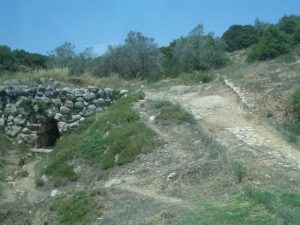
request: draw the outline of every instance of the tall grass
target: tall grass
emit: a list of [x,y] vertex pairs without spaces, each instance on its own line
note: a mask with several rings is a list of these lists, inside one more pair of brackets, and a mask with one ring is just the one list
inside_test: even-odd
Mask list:
[[78,76],[71,75],[68,68],[57,68],[53,69],[46,70],[42,69],[29,72],[24,72],[8,73],[0,74],[0,85],[7,81],[19,84],[22,84],[30,86],[35,86],[41,83],[42,78],[47,78],[47,79],[51,78],[54,80],[59,81],[67,85],[82,86],[86,86],[90,85],[95,86],[102,88],[108,87],[118,89],[122,88],[135,89],[135,88],[145,84],[145,82],[141,80],[134,79],[128,80],[122,78],[117,74],[112,74],[106,77],[98,77],[92,74],[88,73],[83,74]]

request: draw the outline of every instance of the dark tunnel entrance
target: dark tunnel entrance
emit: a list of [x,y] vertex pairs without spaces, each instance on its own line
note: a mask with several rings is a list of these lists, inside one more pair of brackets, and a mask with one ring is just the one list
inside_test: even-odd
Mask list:
[[56,142],[60,137],[60,133],[58,127],[57,121],[53,118],[51,118],[42,123],[39,135],[37,141],[37,148],[50,148],[54,146]]

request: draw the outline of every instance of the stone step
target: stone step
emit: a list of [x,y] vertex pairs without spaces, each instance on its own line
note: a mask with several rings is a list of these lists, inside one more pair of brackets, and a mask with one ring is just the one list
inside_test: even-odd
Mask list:
[[45,148],[31,148],[30,150],[31,152],[40,153],[49,153],[53,151],[55,149]]

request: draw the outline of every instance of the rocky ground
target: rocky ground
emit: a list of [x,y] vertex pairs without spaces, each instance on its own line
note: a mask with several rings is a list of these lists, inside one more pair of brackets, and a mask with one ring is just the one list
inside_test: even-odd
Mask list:
[[[47,207],[53,195],[74,190],[99,190],[103,193],[101,200],[104,206],[103,215],[99,216],[94,224],[114,225],[129,224],[133,225],[144,224],[178,224],[178,219],[186,213],[192,211],[205,202],[224,202],[243,189],[246,184],[250,183],[263,188],[281,188],[287,191],[298,191],[300,186],[300,152],[285,141],[277,131],[245,105],[231,87],[217,83],[203,84],[195,86],[176,86],[145,90],[146,96],[144,100],[138,102],[135,106],[144,122],[158,134],[163,144],[150,153],[141,155],[134,162],[112,169],[99,180],[93,180],[85,183],[78,181],[61,188],[46,187],[42,188],[37,188],[34,183],[34,165],[39,159],[30,160],[22,167],[30,174],[26,177],[7,181],[1,204],[6,207],[2,211],[17,203],[23,207],[14,208],[19,217],[26,218],[22,221],[17,219],[6,220],[6,224],[48,224],[56,224],[55,219]],[[191,113],[198,122],[194,124],[179,124],[164,125],[157,121],[158,112],[153,106],[153,101],[166,100],[178,103]],[[239,160],[247,169],[247,174],[242,182],[238,182],[233,173],[228,169],[228,165],[235,160]]]

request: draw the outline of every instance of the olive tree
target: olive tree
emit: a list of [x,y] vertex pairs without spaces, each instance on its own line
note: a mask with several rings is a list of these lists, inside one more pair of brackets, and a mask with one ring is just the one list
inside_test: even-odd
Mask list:
[[161,54],[156,43],[155,43],[153,38],[146,37],[142,33],[138,32],[132,32],[131,30],[128,34],[123,45],[113,46],[109,46],[106,53],[102,56],[100,68],[98,70],[98,74],[102,75],[107,75],[111,73],[117,73],[121,76],[127,78],[149,78],[156,75],[160,73],[161,69]]
[[200,25],[199,25],[191,31],[187,37],[183,37],[176,41],[175,48],[173,52],[176,60],[180,65],[184,73],[185,72],[189,72],[197,70],[208,70],[214,67],[218,67],[224,65],[226,60],[226,56],[225,54],[223,42],[219,38],[215,38],[212,33],[205,35],[202,29],[204,28]]

